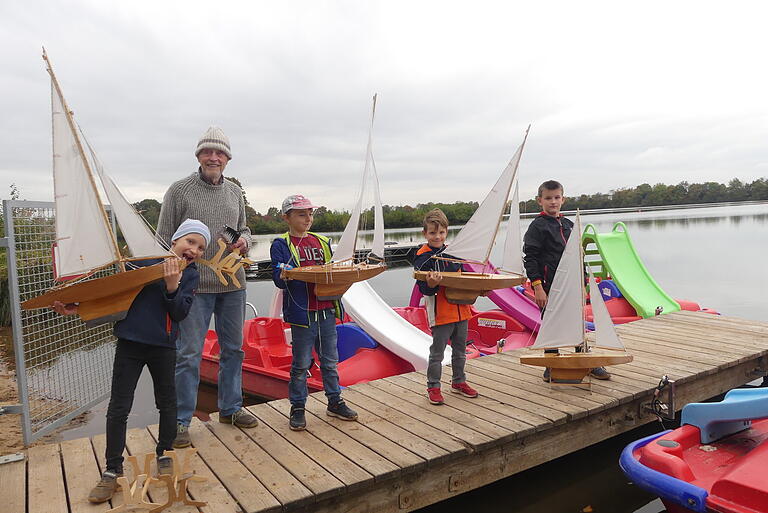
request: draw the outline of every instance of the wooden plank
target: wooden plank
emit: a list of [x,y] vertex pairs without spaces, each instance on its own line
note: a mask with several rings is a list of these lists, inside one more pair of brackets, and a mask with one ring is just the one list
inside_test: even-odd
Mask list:
[[[511,407],[523,414],[529,414],[546,420],[553,425],[558,425],[566,422],[568,418],[568,414],[559,410],[533,402],[527,399],[519,397],[513,394],[520,394],[520,390],[504,382],[486,377],[477,372],[473,372],[472,377],[472,382],[483,387],[483,394]],[[422,377],[422,381],[426,379],[426,372],[420,371],[414,374]],[[450,382],[450,378],[445,376],[446,384]],[[523,393],[523,397],[529,394]]]
[[28,507],[30,512],[39,513],[60,513],[68,511],[64,480],[61,464],[59,445],[54,444],[29,447],[28,452]]
[[373,481],[373,476],[343,454],[338,452],[323,441],[308,431],[293,431],[289,429],[287,418],[271,407],[266,403],[248,407],[252,412],[256,412],[257,417],[272,428],[276,432],[317,463],[324,468],[345,485],[348,491],[362,488]]
[[[678,323],[664,323],[654,322],[646,325],[644,332],[647,336],[656,338],[658,343],[694,350],[717,356],[740,357],[746,354],[753,354],[768,351],[768,348],[763,347],[758,338],[764,335],[744,334],[736,335],[732,332],[714,331],[710,328],[694,326],[685,326]],[[734,340],[735,335],[739,340]]]
[[[307,422],[307,431],[352,461],[373,476],[374,480],[385,480],[400,474],[400,467],[394,464],[382,455],[356,440],[351,434],[365,428],[356,422],[336,419],[340,424],[333,426],[323,419],[328,418],[323,411],[319,417],[305,410]],[[291,403],[286,399],[269,402],[269,406],[273,408],[284,416],[287,423],[290,413]],[[382,438],[374,433],[371,439]]]
[[[446,433],[447,436],[455,437],[469,444],[475,449],[481,449],[489,447],[498,443],[495,438],[471,426],[471,419],[462,418],[463,422],[457,422],[448,411],[441,415],[436,409],[432,408],[423,394],[415,394],[384,380],[376,380],[358,388],[361,392],[388,404],[392,407],[411,416],[415,419],[431,425]],[[469,416],[459,412],[461,418]],[[476,426],[488,424],[477,422]]]
[[[443,394],[446,408],[436,408],[436,412],[450,418],[454,418],[452,408],[461,413],[458,418],[465,418],[465,415],[475,419],[481,419],[501,429],[493,431],[484,431],[489,435],[506,440],[527,435],[536,431],[535,427],[512,416],[505,415],[498,410],[507,411],[511,409],[486,397],[466,398],[449,391],[451,387],[446,387]],[[423,396],[425,388],[422,382],[418,383],[404,376],[393,376],[385,379],[418,395]]]
[[[225,487],[229,494],[233,496],[245,511],[279,511],[281,507],[279,502],[224,445],[221,441],[212,434],[201,421],[193,417],[189,429],[194,445],[198,449],[198,453]],[[233,429],[237,428],[229,426]]]
[[716,367],[683,360],[677,358],[673,358],[661,356],[655,353],[653,346],[639,345],[627,346],[630,353],[635,357],[631,364],[636,371],[640,372],[639,367],[646,366],[649,372],[653,371],[657,372],[662,371],[667,374],[675,374],[677,379],[683,380],[690,379],[695,376],[702,376],[712,374],[716,371]]
[[[137,456],[139,465],[142,466],[144,462],[144,455],[151,453],[156,454],[156,442],[147,429],[129,429],[126,434],[126,447],[130,454]],[[153,482],[148,489],[148,496],[151,502],[161,504],[165,504],[168,499],[168,494],[167,485],[162,482]],[[194,513],[200,511],[195,507],[178,503],[173,506],[174,513]],[[154,457],[151,464],[150,477],[157,477],[156,459]],[[131,467],[126,460],[125,466],[127,471]],[[183,454],[183,450],[178,452]]]
[[[218,414],[211,414],[211,421],[208,426],[213,433],[259,480],[278,500],[284,506],[288,504],[295,506],[315,501],[314,494],[276,460],[264,449],[238,429],[233,429],[229,426],[218,422]],[[258,428],[246,430],[251,431]]]
[[[595,394],[606,397],[612,397],[618,400],[619,404],[627,402],[638,396],[645,395],[651,386],[651,382],[656,382],[659,380],[647,377],[642,375],[642,381],[638,381],[636,378],[630,377],[617,378],[616,372],[620,367],[624,367],[626,364],[612,366],[607,369],[611,374],[612,378],[608,380],[599,380],[592,378],[589,380],[591,384],[591,391]],[[542,368],[533,366],[521,365],[515,367],[521,372],[541,380],[542,374]]]
[[701,350],[710,353],[740,356],[747,354],[764,353],[768,352],[768,345],[765,340],[768,336],[761,334],[727,331],[713,331],[712,326],[685,325],[678,322],[655,322],[647,326],[645,331],[650,335],[669,340],[673,340],[677,343],[695,350]]
[[[235,498],[227,491],[225,486],[206,464],[203,459],[198,456],[194,458],[191,463],[191,469],[198,475],[208,479],[205,481],[193,481],[188,483],[188,493],[191,498],[195,500],[208,502],[206,506],[201,507],[201,510],[207,513],[242,513],[242,509],[238,504]],[[146,427],[155,443],[158,438],[158,432],[159,426],[157,424]],[[192,422],[200,422],[195,419]]]
[[[580,394],[580,389],[569,387],[555,388],[560,392],[566,394],[569,400],[580,402],[590,413],[594,413],[617,403],[627,402],[627,392],[607,387],[600,390],[594,386],[584,394]],[[532,366],[526,366],[515,360],[516,354],[508,355],[491,355],[490,359],[486,357],[482,362],[504,368],[515,373],[515,378],[542,388],[552,390],[552,386],[542,380],[543,368]],[[592,380],[593,384],[600,381]],[[531,377],[539,378],[531,380]]]
[[25,459],[0,465],[0,483],[1,483],[3,510],[9,513],[25,513],[26,509],[26,468],[27,462],[25,454]]
[[402,472],[411,472],[425,465],[425,460],[421,457],[391,440],[387,437],[368,427],[364,420],[367,412],[358,411],[358,422],[351,423],[326,415],[327,404],[317,400],[316,396],[310,395],[306,404],[306,411],[311,413],[319,419],[340,430],[393,464]]
[[[557,400],[570,406],[579,408],[582,410],[573,414],[574,418],[598,412],[617,402],[616,398],[598,398],[587,390],[576,388],[561,389],[543,382],[541,378],[536,379],[523,373],[518,369],[507,367],[500,363],[486,357],[472,360],[472,368],[478,367],[497,375],[520,389]],[[601,399],[605,402],[597,402]]]
[[[449,392],[445,395],[450,396],[460,401],[469,402],[482,407],[489,411],[498,413],[502,416],[499,422],[505,422],[505,417],[531,426],[533,431],[539,431],[551,427],[553,423],[551,420],[541,416],[515,407],[508,404],[505,399],[497,399],[501,395],[493,390],[485,388],[482,384],[477,383],[479,396],[476,398],[468,398],[458,394],[452,394]],[[427,374],[414,372],[401,375],[403,377],[423,386]],[[442,387],[447,391],[450,387],[451,383],[451,377],[445,374],[441,378],[441,382],[446,386]],[[530,433],[518,431],[518,436],[525,436]]]
[[[454,439],[448,442],[449,448],[433,443],[434,436],[442,436],[442,432],[418,422],[348,387],[344,392],[344,400],[363,415],[358,421],[423,458],[427,465],[434,464],[439,464],[445,460],[454,458],[456,454],[467,452],[467,448]],[[312,394],[317,401],[322,402],[324,398],[318,394]]]
[[693,352],[678,348],[669,348],[664,346],[660,346],[656,341],[650,340],[646,337],[641,337],[622,335],[622,339],[631,355],[640,352],[646,352],[658,359],[673,359],[679,361],[689,368],[693,367],[698,368],[700,372],[717,367],[724,362],[722,359],[708,355]]
[[90,440],[86,437],[63,442],[60,445],[65,479],[71,513],[94,512],[102,512],[110,509],[109,503],[93,504],[88,501],[88,496],[91,490],[100,480],[100,474],[99,469]]
[[657,317],[660,319],[664,319],[668,318],[677,322],[684,323],[688,323],[711,327],[717,327],[734,332],[754,333],[760,335],[768,335],[768,323],[761,321],[741,318],[732,316],[716,315],[685,311],[679,311]]
[[512,398],[516,397],[529,404],[531,408],[536,407],[541,415],[548,415],[547,410],[566,415],[567,420],[587,416],[587,410],[580,406],[558,399],[554,399],[548,394],[537,392],[532,392],[521,386],[519,382],[497,372],[492,368],[488,370],[473,361],[469,367],[474,381],[479,383],[478,378],[485,378],[486,382],[485,386],[506,394]]
[[[640,384],[632,380],[603,380],[591,379],[592,393],[589,397],[601,397],[614,398],[620,403],[630,402],[637,394],[645,394],[649,387],[647,383]],[[543,372],[541,367],[531,366],[521,364],[517,355],[506,355],[496,359],[494,361],[516,371],[541,379]],[[608,368],[611,373],[618,366]]]
[[[345,489],[344,484],[321,466],[285,439],[277,432],[262,421],[254,428],[241,431],[261,448],[269,454],[319,499],[337,495]],[[258,416],[260,408],[249,407],[250,412]]]
[[752,324],[758,321],[737,320],[718,316],[699,316],[679,315],[676,313],[673,315],[666,315],[654,318],[649,324],[655,326],[673,326],[686,329],[694,329],[698,331],[705,331],[709,333],[721,334],[727,334],[734,340],[742,340],[757,341],[764,340],[768,334],[768,324],[764,323],[756,324]]

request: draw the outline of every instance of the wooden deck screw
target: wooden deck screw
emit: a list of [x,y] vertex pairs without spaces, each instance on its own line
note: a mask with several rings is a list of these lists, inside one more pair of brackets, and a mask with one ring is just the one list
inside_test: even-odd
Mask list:
[[413,493],[411,490],[407,490],[400,493],[398,497],[398,504],[400,509],[405,509],[410,508],[413,503]]
[[461,473],[457,473],[459,474],[454,474],[449,477],[449,491],[453,492],[458,491],[461,487],[463,483],[463,477]]

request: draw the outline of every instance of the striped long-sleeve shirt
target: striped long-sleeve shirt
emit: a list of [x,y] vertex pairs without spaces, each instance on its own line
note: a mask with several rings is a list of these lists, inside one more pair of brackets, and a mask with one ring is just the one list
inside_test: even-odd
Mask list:
[[[224,225],[240,230],[250,249],[252,241],[250,231],[247,226],[244,201],[241,188],[233,182],[225,179],[218,185],[213,185],[202,180],[198,171],[185,178],[174,183],[170,186],[163,199],[157,230],[159,236],[170,244],[172,235],[183,221],[188,218],[200,220],[207,225],[212,236],[212,241],[202,257],[209,260],[218,250],[216,240]],[[199,265],[200,281],[197,293],[217,293],[238,290],[233,284],[222,285],[211,269],[203,265]],[[245,287],[245,273],[241,268],[236,275],[241,287]]]

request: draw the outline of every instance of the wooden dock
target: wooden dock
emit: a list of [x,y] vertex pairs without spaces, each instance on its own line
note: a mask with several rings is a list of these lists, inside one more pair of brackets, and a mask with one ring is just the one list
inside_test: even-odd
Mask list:
[[[346,422],[326,416],[323,393],[312,394],[307,404],[308,428],[303,433],[288,430],[289,402],[280,400],[248,407],[261,420],[257,429],[241,430],[215,421],[204,423],[195,419],[190,429],[194,445],[200,451],[193,468],[209,481],[189,484],[191,497],[209,502],[202,512],[240,512],[310,511],[319,513],[408,512],[482,486],[656,420],[654,416],[643,409],[663,373],[676,381],[676,407],[715,396],[764,375],[768,367],[768,323],[687,312],[678,312],[621,326],[618,331],[635,361],[612,368],[612,380],[593,383],[592,392],[546,385],[541,379],[541,369],[520,365],[517,351],[467,361],[468,380],[481,392],[476,400],[447,393],[445,406],[429,406],[425,396],[425,374],[417,372],[353,386],[344,391],[344,398],[360,415],[359,422]],[[104,512],[120,503],[91,505],[85,499],[102,469],[105,440],[103,436],[29,448],[27,461],[0,465],[3,512]],[[127,452],[134,454],[153,452],[157,426],[129,431]],[[150,497],[157,502],[164,502],[165,490],[150,487]],[[197,508],[178,505],[164,511],[195,512]],[[446,393],[450,382],[450,371],[443,373]]]

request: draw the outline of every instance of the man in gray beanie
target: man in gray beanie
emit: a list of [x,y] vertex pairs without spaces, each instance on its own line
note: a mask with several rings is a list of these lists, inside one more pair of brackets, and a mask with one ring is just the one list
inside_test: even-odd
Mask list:
[[[245,428],[255,427],[259,421],[242,406],[242,329],[244,320],[246,295],[244,286],[222,285],[210,268],[200,265],[200,285],[188,316],[180,325],[180,333],[177,342],[176,381],[177,405],[177,435],[173,447],[180,448],[191,445],[188,427],[196,407],[202,349],[211,318],[215,313],[215,325],[220,348],[218,394],[219,421]],[[224,178],[223,171],[232,157],[229,139],[219,127],[211,126],[199,140],[195,152],[199,165],[198,171],[172,184],[164,196],[158,224],[158,234],[167,242],[183,220],[189,218],[198,219],[207,225],[211,234],[220,233],[224,225],[240,230],[241,237],[228,247],[232,251],[246,253],[251,246],[251,235],[246,223],[245,208],[242,189],[233,182]],[[203,258],[210,259],[217,250],[217,244],[211,243],[206,250]],[[241,285],[246,283],[244,272],[241,268],[236,276]]]

